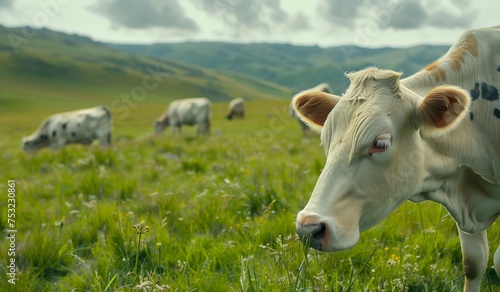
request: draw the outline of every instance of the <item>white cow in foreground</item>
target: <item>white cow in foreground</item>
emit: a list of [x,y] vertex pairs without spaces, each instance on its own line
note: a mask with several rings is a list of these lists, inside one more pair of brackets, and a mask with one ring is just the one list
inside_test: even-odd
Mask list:
[[[500,214],[500,102],[499,98],[500,78],[500,27],[467,31],[444,56],[414,75],[401,80],[400,73],[372,68],[349,74],[350,86],[341,97],[316,90],[305,91],[295,96],[293,103],[300,117],[321,134],[321,143],[326,154],[326,162],[308,203],[296,217],[296,232],[304,239],[310,239],[310,246],[321,251],[337,251],[352,248],[360,240],[360,232],[372,227],[381,221],[407,200],[415,202],[430,200],[440,203],[446,208],[457,223],[462,249],[465,284],[464,291],[479,291],[481,280],[488,264],[487,230]],[[494,262],[495,270],[500,276],[500,247],[495,251]]]
[[106,147],[111,145],[111,111],[105,106],[99,106],[91,108],[83,109],[55,114],[45,119],[39,128],[31,135],[22,139],[22,148],[27,152],[34,152],[46,147],[54,149],[59,149],[68,144],[91,144],[94,140],[98,139],[102,147]]
[[227,119],[230,120],[234,117],[244,118],[245,106],[245,100],[240,97],[232,99],[229,104],[228,109],[226,116]]
[[155,133],[160,134],[166,127],[171,126],[173,135],[177,131],[181,134],[182,125],[198,125],[197,134],[209,135],[211,116],[211,103],[209,99],[201,97],[199,98],[191,98],[175,100],[170,103],[167,109],[155,122]]

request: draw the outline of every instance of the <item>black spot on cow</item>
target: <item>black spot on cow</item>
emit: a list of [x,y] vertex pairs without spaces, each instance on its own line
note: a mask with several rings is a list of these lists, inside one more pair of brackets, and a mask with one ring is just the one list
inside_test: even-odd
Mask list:
[[480,96],[481,97],[486,100],[490,101],[494,101],[499,99],[499,93],[497,88],[484,82],[480,83],[482,84],[476,83],[475,84],[474,88],[470,90],[470,94],[473,101],[477,100]]
[[499,94],[497,88],[488,84],[484,82],[482,83],[481,84],[481,92],[482,98],[491,101],[498,100],[499,98]]
[[471,97],[473,101],[479,98],[480,94],[479,83],[475,83],[475,84],[474,88],[470,90]]
[[500,72],[500,66],[498,66],[497,69],[498,72]]
[[53,138],[55,138],[57,134],[56,130],[53,130],[52,135]]
[[76,137],[76,132],[72,132],[71,135],[72,137]]
[[471,112],[469,112],[469,116],[471,121],[473,121],[474,117],[474,114]]
[[496,108],[493,110],[493,112],[494,116],[499,119],[500,119],[500,109]]
[[62,129],[65,130],[66,130],[67,124],[68,123],[63,123],[62,125]]

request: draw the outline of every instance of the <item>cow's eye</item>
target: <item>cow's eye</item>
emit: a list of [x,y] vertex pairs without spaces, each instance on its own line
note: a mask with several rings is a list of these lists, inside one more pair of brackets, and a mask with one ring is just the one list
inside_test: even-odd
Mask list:
[[388,148],[390,144],[388,140],[379,140],[375,141],[373,146],[374,146],[375,150],[376,149],[384,150]]
[[379,153],[384,152],[390,147],[391,143],[391,138],[390,134],[383,134],[378,136],[372,144],[369,150],[369,154],[371,155],[375,153]]

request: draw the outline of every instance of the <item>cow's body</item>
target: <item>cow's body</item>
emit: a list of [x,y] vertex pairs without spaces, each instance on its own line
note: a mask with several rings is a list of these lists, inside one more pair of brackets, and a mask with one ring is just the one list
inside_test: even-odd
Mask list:
[[177,131],[181,134],[182,125],[198,125],[197,134],[209,135],[211,116],[211,103],[209,99],[201,97],[199,98],[190,98],[175,100],[170,103],[166,111],[155,121],[155,133],[158,134],[162,132],[166,127],[171,126],[173,135]]
[[102,148],[111,145],[111,113],[106,106],[98,106],[96,107],[55,114],[45,119],[41,126],[31,135],[22,139],[22,146],[25,151],[30,152],[34,152],[46,147],[54,149],[59,149],[68,144],[91,144],[94,140],[98,139]]
[[[294,106],[305,121],[321,133],[321,140],[327,156],[327,161],[307,205],[297,216],[296,229],[301,238],[311,237],[311,246],[324,251],[333,251],[351,248],[359,241],[360,232],[374,226],[407,200],[418,202],[425,200],[435,201],[445,206],[457,223],[462,247],[465,276],[465,291],[478,291],[488,263],[488,244],[486,232],[500,213],[500,103],[498,91],[500,87],[500,27],[467,31],[444,56],[413,76],[400,80],[400,73],[372,68],[349,74],[351,85],[342,97],[309,90],[294,97]],[[494,263],[496,271],[500,276],[500,247],[495,254]]]
[[[289,108],[289,115],[293,118],[297,119],[301,129],[304,136],[308,136],[309,131],[310,129],[308,125],[303,121],[299,117],[296,112],[293,106],[293,102],[291,102]],[[333,93],[332,89],[330,87],[327,83],[321,83],[316,86],[310,89],[311,90],[318,90],[327,93]]]
[[244,118],[245,106],[245,102],[243,98],[239,97],[230,101],[228,108],[228,113],[227,111],[226,117],[229,121],[230,120],[234,117]]

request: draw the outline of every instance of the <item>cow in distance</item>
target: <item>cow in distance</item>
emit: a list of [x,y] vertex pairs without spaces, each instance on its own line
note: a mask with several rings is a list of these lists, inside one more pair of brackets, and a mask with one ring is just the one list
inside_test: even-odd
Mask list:
[[245,110],[245,101],[243,98],[239,97],[230,101],[228,108],[227,114],[226,115],[226,119],[231,120],[236,117],[243,118],[244,118]]
[[196,125],[198,126],[197,131],[197,135],[208,135],[210,131],[211,115],[211,103],[209,99],[204,97],[200,97],[198,98],[190,98],[174,100],[168,106],[166,111],[155,121],[154,126],[155,134],[159,134],[163,132],[165,128],[170,126],[172,129],[172,136],[177,133],[181,134],[182,126],[187,125],[191,126]]
[[104,148],[111,145],[111,112],[107,106],[98,106],[90,108],[82,109],[54,114],[45,119],[40,126],[34,133],[27,137],[22,138],[22,147],[25,152],[35,152],[47,147],[54,149],[60,149],[69,144],[80,144],[89,145],[95,140],[99,141],[100,145]]

